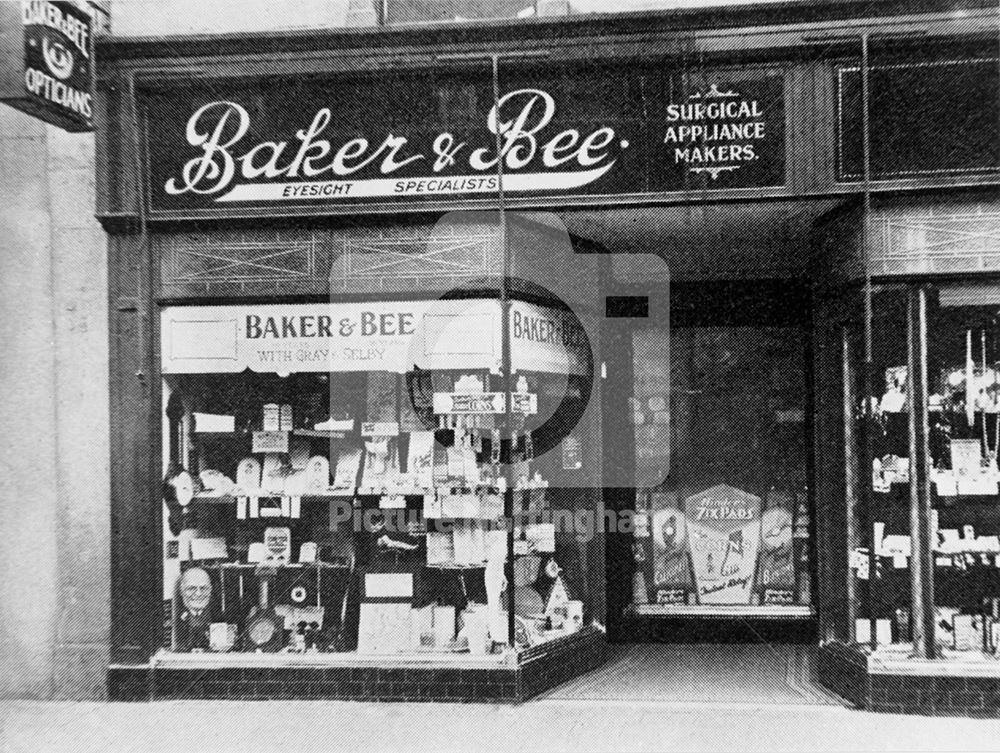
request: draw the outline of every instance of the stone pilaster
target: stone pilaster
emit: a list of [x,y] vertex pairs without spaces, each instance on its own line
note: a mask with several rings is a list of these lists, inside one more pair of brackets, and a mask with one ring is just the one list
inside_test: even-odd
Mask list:
[[378,12],[375,4],[375,0],[349,0],[346,18],[346,26],[351,27],[371,27],[378,26]]
[[536,14],[540,17],[567,16],[571,14],[571,8],[568,0],[538,0],[536,8]]

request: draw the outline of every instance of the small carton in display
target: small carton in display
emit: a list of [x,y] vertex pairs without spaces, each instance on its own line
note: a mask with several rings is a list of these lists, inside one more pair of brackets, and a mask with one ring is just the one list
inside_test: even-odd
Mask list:
[[459,637],[467,639],[470,654],[479,655],[486,654],[489,646],[488,611],[486,605],[469,603],[466,609],[461,612],[462,627]]
[[411,649],[413,622],[411,605],[407,603],[361,603],[360,608],[358,654],[388,654],[404,652]]
[[[878,619],[876,622],[876,634],[877,644],[882,645],[887,645],[891,643],[891,620],[887,619]],[[871,635],[870,630],[870,621],[866,618],[857,618],[855,622],[855,638],[856,642],[862,644],[870,642]]]
[[453,533],[454,545],[454,559],[456,564],[465,565],[474,565],[486,561],[486,540],[484,528],[471,521],[464,521],[462,525],[455,528]]
[[267,432],[280,430],[280,408],[278,404],[272,403],[268,403],[263,406],[262,429]]
[[954,648],[959,651],[970,651],[982,647],[982,635],[981,622],[979,616],[959,614],[953,617],[954,643]]
[[455,558],[455,552],[453,538],[451,532],[443,532],[429,531],[427,535],[427,565],[438,565],[447,564],[453,562]]
[[525,530],[526,539],[530,542],[530,546],[533,551],[545,553],[551,553],[555,551],[555,525],[551,523],[538,523],[540,524],[528,525]]
[[425,519],[437,519],[442,517],[442,508],[440,499],[433,490],[429,490],[424,493],[423,500],[423,516]]
[[358,474],[361,465],[362,453],[360,448],[345,448],[339,455],[334,473],[334,481],[333,488],[339,490],[353,490],[357,484]]
[[287,527],[267,527],[264,533],[264,541],[267,551],[267,559],[277,563],[289,563],[291,560],[291,530]]
[[433,617],[434,613],[434,605],[428,605],[421,608],[416,608],[412,610],[411,616],[412,620],[411,631],[411,643],[414,648],[429,648],[433,647],[435,638]]
[[433,608],[433,626],[435,646],[440,648],[447,646],[452,643],[455,637],[456,627],[456,611],[454,606],[449,606],[435,605]]
[[407,458],[407,471],[413,479],[416,488],[432,489],[433,485],[433,452],[434,436],[432,431],[415,431],[410,434]]

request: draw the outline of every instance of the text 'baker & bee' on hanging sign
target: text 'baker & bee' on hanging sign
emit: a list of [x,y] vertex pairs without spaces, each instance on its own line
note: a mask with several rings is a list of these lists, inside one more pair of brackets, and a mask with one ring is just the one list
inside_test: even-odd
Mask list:
[[94,17],[87,3],[68,0],[22,0],[22,2],[0,2],[0,101],[48,123],[72,132],[93,131],[94,71]]

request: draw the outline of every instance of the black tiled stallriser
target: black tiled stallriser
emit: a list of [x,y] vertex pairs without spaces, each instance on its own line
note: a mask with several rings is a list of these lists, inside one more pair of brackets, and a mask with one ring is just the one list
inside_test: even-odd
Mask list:
[[504,668],[292,667],[274,668],[235,667],[212,669],[172,669],[143,666],[108,669],[109,699],[116,701],[138,701],[178,699],[276,700],[295,699],[518,703],[599,666],[605,659],[606,646],[603,634],[596,631],[586,631],[564,640],[536,647],[525,654],[517,667]]
[[108,692],[108,699],[112,701],[133,702],[150,700],[151,676],[148,667],[110,667],[107,674]]
[[821,647],[819,654],[819,676],[823,685],[860,708],[877,712],[918,714],[922,715],[1000,718],[1000,678],[906,675],[868,674],[866,655],[848,647],[834,645]]
[[869,703],[870,687],[866,659],[849,648],[833,645],[821,647],[818,653],[818,674],[820,682],[827,688],[858,708],[866,708]]
[[402,701],[483,702],[517,703],[517,678],[521,670],[510,669],[486,670],[449,670],[443,675],[437,670],[409,670],[402,676],[397,669],[383,675],[378,671],[296,669],[292,675],[280,670],[243,670],[235,678],[232,670],[172,670],[138,667],[127,671],[119,670],[109,674],[109,699],[116,701],[178,700],[183,699],[274,700],[301,699]]
[[454,669],[340,668],[330,669],[304,668],[258,669],[244,668],[240,670],[188,670],[152,669],[152,699],[197,699],[202,698],[246,700],[321,699],[335,700],[512,702],[516,700],[516,669]]
[[519,695],[521,700],[527,700],[572,678],[586,673],[602,665],[606,659],[607,645],[603,637],[590,634],[581,634],[574,639],[559,645],[555,650],[540,654],[522,663],[518,679],[520,688]]
[[1000,718],[1000,680],[993,678],[916,676],[906,675],[871,675],[871,699],[870,710],[879,711],[951,716],[972,716]]

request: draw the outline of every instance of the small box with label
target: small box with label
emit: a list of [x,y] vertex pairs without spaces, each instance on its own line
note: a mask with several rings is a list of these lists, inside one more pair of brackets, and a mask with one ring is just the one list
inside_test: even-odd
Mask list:
[[267,432],[280,430],[280,405],[273,403],[269,403],[263,405],[262,426],[263,431]]

